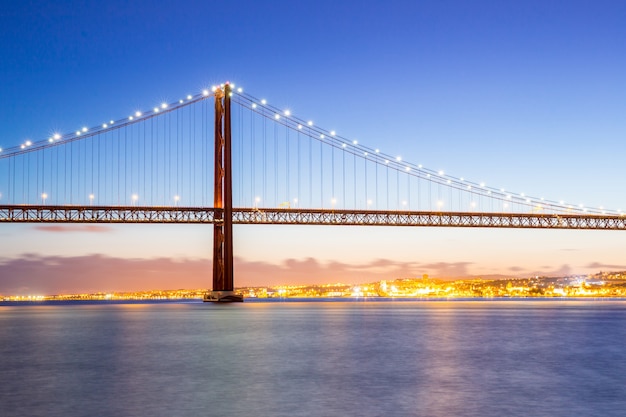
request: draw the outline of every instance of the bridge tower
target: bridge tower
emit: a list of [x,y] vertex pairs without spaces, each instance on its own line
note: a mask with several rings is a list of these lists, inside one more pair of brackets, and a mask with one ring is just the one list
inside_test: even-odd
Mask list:
[[214,196],[215,218],[213,236],[213,285],[212,290],[204,295],[203,302],[242,302],[244,297],[234,292],[233,263],[232,205],[232,162],[231,119],[231,87],[227,82],[223,88],[218,88],[215,92],[215,114],[214,137],[215,144],[214,185]]

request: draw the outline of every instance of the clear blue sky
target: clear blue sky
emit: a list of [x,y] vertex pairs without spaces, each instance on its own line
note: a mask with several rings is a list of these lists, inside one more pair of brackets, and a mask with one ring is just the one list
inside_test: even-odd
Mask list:
[[[103,118],[117,118],[225,80],[233,80],[252,93],[366,144],[434,169],[532,195],[626,210],[624,157],[626,146],[626,3],[619,1],[349,1],[117,2],[30,1],[9,3],[0,10],[0,147],[16,146],[26,138],[44,139],[53,131],[71,132],[78,126],[99,124]],[[279,278],[290,282],[381,279],[426,274],[438,276],[481,274],[529,275],[626,268],[626,260],[619,248],[626,247],[626,234],[619,232],[508,231],[436,229],[350,229],[290,227],[268,229],[236,227],[237,284],[265,284]],[[0,293],[92,288],[121,289],[137,286],[156,268],[166,271],[158,287],[210,286],[210,275],[202,276],[211,248],[210,228],[186,226],[144,226],[46,229],[40,226],[0,226]],[[103,261],[129,272],[117,282],[106,276],[75,282],[66,281],[68,264],[79,265],[78,258],[98,271]],[[182,275],[172,266],[158,264],[153,258],[187,259],[199,267]]]

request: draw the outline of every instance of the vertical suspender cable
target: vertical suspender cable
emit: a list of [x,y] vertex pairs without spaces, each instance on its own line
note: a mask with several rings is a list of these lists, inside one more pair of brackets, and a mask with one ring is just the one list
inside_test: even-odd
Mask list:
[[274,123],[274,204],[275,206],[279,204],[278,197],[278,123]]
[[347,209],[346,190],[346,163],[345,161],[346,149],[344,146],[342,149],[342,193],[343,207]]
[[290,173],[290,165],[289,142],[289,129],[287,125],[285,125],[286,139],[286,167],[287,171],[286,180],[286,192],[287,202],[291,202],[290,185],[290,180],[291,182]]

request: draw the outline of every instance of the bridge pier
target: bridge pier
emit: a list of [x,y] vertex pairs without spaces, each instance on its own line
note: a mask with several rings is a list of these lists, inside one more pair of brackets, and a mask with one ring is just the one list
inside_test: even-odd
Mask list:
[[243,296],[234,292],[233,263],[232,214],[232,176],[231,121],[231,87],[227,82],[224,87],[215,91],[215,126],[214,130],[215,146],[214,202],[215,212],[213,255],[213,285],[212,290],[204,294],[203,301],[208,302],[243,302]]

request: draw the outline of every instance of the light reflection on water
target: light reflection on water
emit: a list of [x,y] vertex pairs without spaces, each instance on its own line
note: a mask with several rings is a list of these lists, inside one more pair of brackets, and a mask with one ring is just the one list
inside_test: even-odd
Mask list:
[[249,302],[233,305],[190,303],[33,305],[0,307],[0,416],[126,415],[131,416],[249,415],[264,416],[592,416],[622,416],[626,407],[626,301],[440,301],[436,302]]

